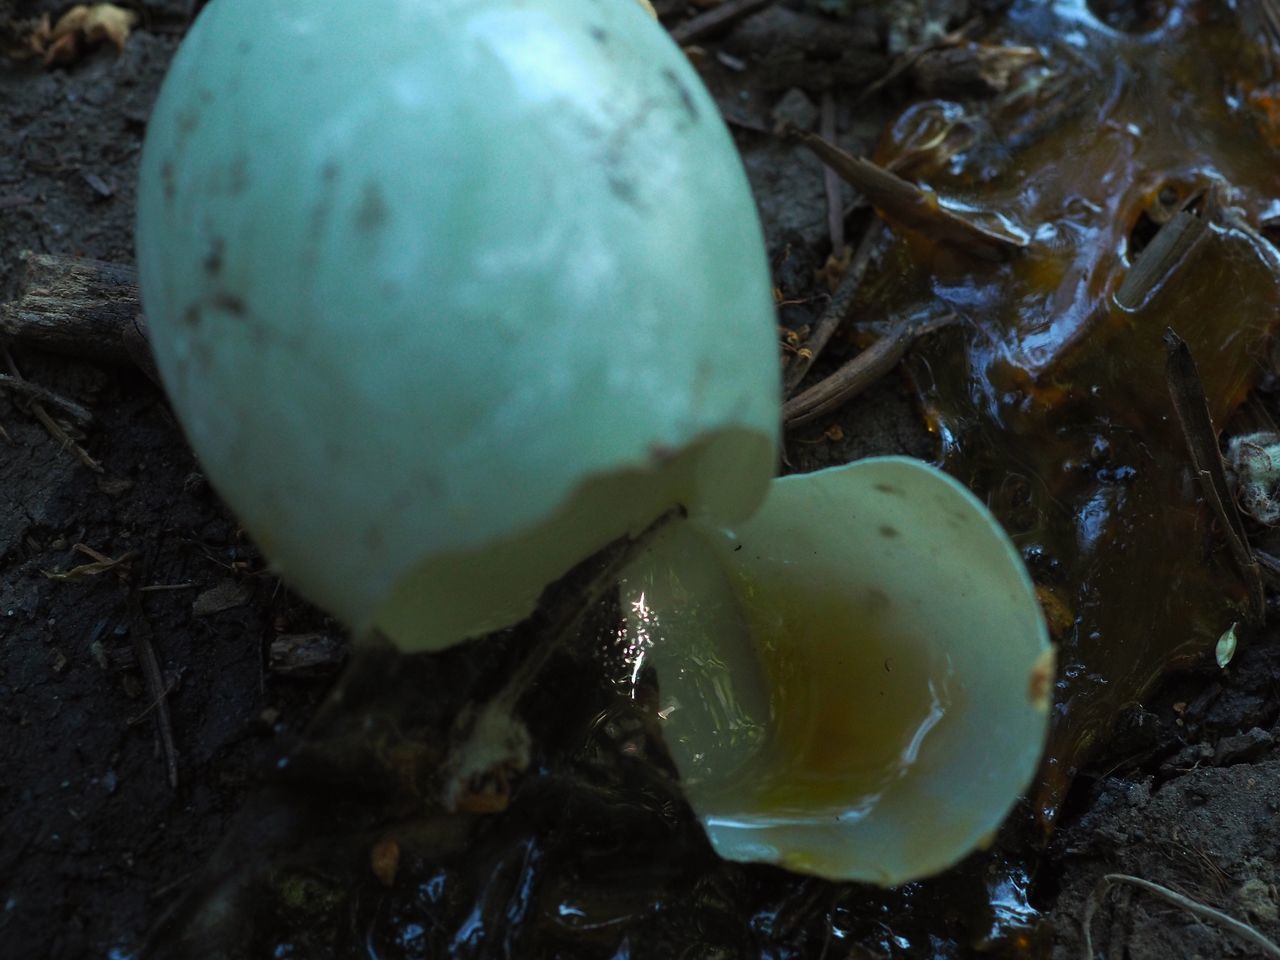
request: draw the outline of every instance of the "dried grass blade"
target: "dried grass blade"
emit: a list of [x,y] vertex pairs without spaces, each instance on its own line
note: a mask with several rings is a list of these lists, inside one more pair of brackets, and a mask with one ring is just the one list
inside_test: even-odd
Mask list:
[[1115,884],[1126,884],[1136,887],[1169,903],[1184,909],[1198,917],[1216,923],[1228,931],[1254,945],[1266,956],[1280,958],[1280,947],[1252,927],[1219,910],[1194,900],[1163,885],[1133,875],[1112,873],[1103,876],[1089,899],[1082,919],[1084,955],[1085,960],[1093,960],[1094,954],[1091,931],[1093,917],[1098,905],[1108,889]]
[[1196,364],[1186,343],[1170,328],[1164,336],[1167,350],[1166,376],[1170,394],[1192,463],[1205,497],[1223,529],[1231,555],[1240,572],[1250,599],[1251,615],[1256,623],[1262,620],[1264,609],[1263,587],[1259,567],[1249,546],[1241,517],[1230,493],[1214,427]]
[[1197,247],[1200,241],[1206,234],[1209,223],[1208,217],[1183,209],[1165,223],[1138,256],[1115,295],[1116,303],[1125,310],[1137,310],[1146,304],[1161,285],[1186,259]]
[[[94,562],[79,565],[65,572],[41,570],[42,574],[49,579],[59,581],[70,581],[101,574],[116,568],[136,558],[140,553],[135,550],[130,550],[115,558],[106,557],[93,551],[90,555],[96,556]],[[85,545],[77,544],[77,549]],[[83,552],[90,553],[87,547]]]

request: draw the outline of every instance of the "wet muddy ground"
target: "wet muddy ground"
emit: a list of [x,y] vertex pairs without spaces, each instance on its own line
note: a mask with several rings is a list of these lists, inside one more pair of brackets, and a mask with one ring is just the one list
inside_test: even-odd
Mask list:
[[[0,389],[0,954],[17,958],[137,957],[149,932],[200,886],[201,868],[231,833],[222,861],[280,855],[280,838],[350,820],[354,849],[380,829],[326,796],[326,817],[275,832],[256,849],[241,810],[271,811],[277,758],[290,753],[338,674],[335,659],[302,671],[281,652],[291,644],[344,643],[340,629],[280,585],[205,483],[159,390],[137,370],[44,353],[0,339],[22,376],[89,409],[75,447],[52,435],[25,397]],[[1280,710],[1280,642],[1269,628],[1251,635],[1225,671],[1207,655],[1164,683],[1143,705],[1130,704],[1066,795],[1057,830],[1027,877],[1011,873],[983,904],[947,893],[947,884],[912,884],[890,895],[748,870],[717,873],[713,890],[666,864],[662,890],[696,892],[686,916],[668,906],[664,937],[680,931],[690,956],[850,957],[1083,956],[1080,926],[1103,874],[1122,873],[1154,881],[1251,924],[1274,940],[1279,934],[1280,763],[1273,742]],[[972,82],[923,57],[947,30],[1000,22],[1003,4],[945,0],[867,4],[782,2],[694,42],[692,53],[737,137],[764,219],[784,325],[803,334],[830,300],[821,278],[838,231],[855,246],[873,215],[851,188],[839,189],[834,227],[822,166],[777,131],[829,127],[852,153],[871,154],[887,122],[915,97],[975,97]],[[21,293],[25,250],[131,263],[134,175],[150,104],[185,27],[186,3],[146,3],[121,53],[106,46],[56,68],[19,56],[0,56],[0,303]],[[590,929],[562,923],[550,934],[520,915],[507,936],[424,931],[410,920],[413,897],[355,906],[324,952],[293,929],[315,916],[295,900],[323,900],[344,882],[331,861],[273,884],[283,903],[268,929],[227,956],[658,956],[638,932],[647,882],[621,871],[593,909],[610,920]],[[910,383],[894,372],[849,407],[790,432],[787,469],[806,470],[884,451],[936,456]],[[1097,903],[1092,926],[1096,957],[1259,957],[1258,948],[1130,885],[1118,885]],[[537,877],[546,903],[569,902],[573,878],[538,873],[528,861],[537,832],[565,819],[558,794],[534,778],[506,813],[455,828],[495,876]],[[424,903],[444,888],[461,899],[439,916],[467,915],[465,872],[446,837],[417,837],[444,864],[416,875]],[[63,12],[57,3],[0,4],[0,46],[21,49],[34,17]],[[640,814],[582,800],[574,817],[660,829]],[[678,811],[660,835],[695,862],[707,854]],[[822,377],[858,348],[838,335],[811,376]],[[698,9],[672,0],[657,5],[667,25],[680,31]],[[1112,4],[1094,9],[1119,23],[1161,4]],[[1275,415],[1275,376],[1264,378],[1255,395]],[[435,673],[470,678],[476,666],[450,662]],[[293,785],[288,798],[294,812],[305,789]],[[408,840],[404,876],[414,880]],[[375,944],[359,931],[382,930]]]

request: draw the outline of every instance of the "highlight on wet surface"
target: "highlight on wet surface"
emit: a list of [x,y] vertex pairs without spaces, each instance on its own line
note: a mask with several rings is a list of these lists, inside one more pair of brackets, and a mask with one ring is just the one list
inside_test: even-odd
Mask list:
[[988,503],[1027,557],[1038,586],[1053,597],[1062,632],[1053,725],[1035,802],[1046,827],[1056,819],[1066,788],[1125,705],[1141,699],[1170,668],[1209,660],[1218,638],[1237,620],[1243,640],[1252,624],[1252,594],[1202,498],[1169,395],[1162,337],[1171,328],[1195,357],[1212,423],[1220,430],[1266,371],[1266,345],[1280,310],[1276,252],[1264,230],[1280,209],[1275,38],[1261,29],[1255,7],[1186,2],[1146,5],[1141,17],[1120,16],[1132,4],[1016,3],[997,41],[1035,47],[1046,54],[980,115],[945,100],[915,104],[891,127],[874,159],[887,169],[902,169],[947,202],[1022,224],[1031,239],[1000,262],[972,254],[882,210],[889,226],[850,314],[861,319],[861,335],[872,340],[926,307],[953,310],[961,322],[921,342],[906,361],[947,469]]

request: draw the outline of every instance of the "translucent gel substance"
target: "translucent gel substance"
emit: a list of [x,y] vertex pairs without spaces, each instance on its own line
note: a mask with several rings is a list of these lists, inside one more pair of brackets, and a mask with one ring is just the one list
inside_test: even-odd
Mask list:
[[[864,318],[869,335],[921,310],[953,311],[962,322],[919,349],[908,363],[950,471],[988,502],[1026,556],[1038,583],[1064,615],[1054,721],[1037,808],[1051,824],[1067,784],[1124,707],[1142,698],[1170,667],[1202,658],[1230,623],[1246,619],[1245,590],[1200,493],[1166,383],[1164,333],[1170,328],[1186,341],[1198,365],[1214,421],[1221,429],[1268,368],[1267,344],[1280,309],[1276,250],[1262,235],[1280,200],[1274,57],[1252,7],[1181,1],[1146,32],[1123,33],[1097,23],[1083,2],[1015,5],[1003,41],[1040,48],[1048,65],[1029,72],[990,110],[970,117],[957,103],[915,105],[891,130],[878,158],[882,163],[909,162],[910,176],[960,206],[1004,215],[1032,236],[1028,248],[997,264],[904,230],[890,230],[852,315]],[[1114,297],[1157,227],[1187,204],[1209,220],[1201,238],[1127,310]]]
[[951,671],[944,657],[933,663],[926,641],[890,624],[885,600],[873,592],[863,596],[831,592],[769,596],[767,590],[757,590],[748,604],[753,636],[763,655],[772,694],[774,734],[762,753],[709,806],[741,807],[744,816],[782,823],[820,811],[845,822],[863,817],[892,783],[906,775],[919,756],[927,734],[944,723],[951,703]]

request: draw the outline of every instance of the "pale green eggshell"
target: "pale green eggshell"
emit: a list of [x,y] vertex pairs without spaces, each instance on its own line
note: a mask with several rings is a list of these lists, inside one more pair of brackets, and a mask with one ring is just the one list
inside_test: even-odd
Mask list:
[[179,416],[211,479],[289,581],[360,630],[377,622],[405,647],[438,647],[528,614],[540,589],[578,560],[677,501],[728,520],[755,507],[772,473],[779,409],[772,298],[760,229],[738,156],[710,97],[678,48],[633,0],[219,0],[204,10],[173,62],[149,125],[141,169],[137,245],[143,300],[161,373]]
[[967,489],[939,470],[908,458],[875,458],[828,470],[776,480],[761,510],[729,532],[692,524],[666,531],[626,577],[630,643],[637,673],[647,665],[656,669],[664,733],[690,800],[718,853],[729,859],[775,863],[801,872],[891,885],[932,874],[956,862],[996,830],[1034,774],[1046,735],[1052,667],[1046,624],[1021,558],[998,523]]

